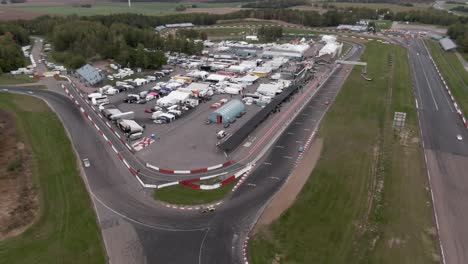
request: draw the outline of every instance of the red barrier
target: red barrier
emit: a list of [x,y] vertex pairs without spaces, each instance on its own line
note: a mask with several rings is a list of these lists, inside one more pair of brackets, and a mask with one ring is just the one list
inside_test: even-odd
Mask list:
[[191,174],[198,173],[206,172],[209,170],[206,168],[203,168],[199,169],[195,169],[190,171]]

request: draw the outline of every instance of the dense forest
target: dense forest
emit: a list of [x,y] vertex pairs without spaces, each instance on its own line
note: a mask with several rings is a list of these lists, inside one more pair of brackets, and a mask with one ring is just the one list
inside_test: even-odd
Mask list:
[[447,34],[453,39],[456,41],[459,46],[464,52],[468,52],[468,24],[464,23],[458,22],[449,27]]

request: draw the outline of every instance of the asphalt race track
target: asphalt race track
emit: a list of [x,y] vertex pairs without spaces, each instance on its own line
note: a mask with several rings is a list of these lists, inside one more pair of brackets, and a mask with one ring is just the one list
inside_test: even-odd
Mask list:
[[[424,150],[434,203],[436,222],[438,227],[444,259],[446,264],[457,264],[468,263],[468,230],[465,226],[468,222],[468,137],[467,130],[461,121],[439,76],[436,69],[432,63],[428,52],[422,40],[410,39],[403,42],[408,48],[415,96],[416,97]],[[456,135],[462,135],[463,141],[457,140]]]
[[[239,188],[229,196],[215,212],[203,214],[199,211],[177,210],[168,208],[154,201],[149,191],[143,189],[102,138],[68,97],[53,91],[13,87],[3,87],[15,92],[34,95],[43,99],[57,112],[70,136],[80,159],[87,158],[92,162],[91,167],[84,169],[86,182],[95,206],[103,235],[107,252],[111,263],[243,263],[243,244],[248,233],[266,203],[285,181],[293,168],[298,154],[297,150],[318,126],[329,106],[325,102],[332,102],[350,70],[352,66],[342,64],[303,109],[280,137],[267,154],[257,162],[256,168]],[[362,46],[356,44],[351,52],[353,60],[362,54]],[[119,150],[123,151],[121,144]]]

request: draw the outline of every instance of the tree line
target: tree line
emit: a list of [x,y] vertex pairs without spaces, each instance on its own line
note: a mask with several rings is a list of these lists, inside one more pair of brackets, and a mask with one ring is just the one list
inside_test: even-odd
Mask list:
[[7,32],[0,35],[0,76],[4,72],[8,72],[16,69],[25,65],[25,59],[21,50],[21,46],[14,40],[14,36],[11,33]]
[[8,72],[19,68],[25,66],[26,60],[22,53],[21,46],[29,45],[29,36],[25,29],[13,23],[4,23],[0,25],[0,75],[4,72]]
[[275,41],[283,36],[283,29],[281,26],[265,27],[263,26],[259,28],[257,32],[257,35],[260,41],[265,42],[271,42]]
[[468,52],[468,24],[464,23],[458,22],[449,27],[447,33],[450,37],[451,38],[456,41],[459,46],[464,52]]
[[[351,8],[329,9],[323,14],[313,11],[285,9],[265,8],[261,9],[245,9],[224,15],[199,13],[162,16],[148,16],[137,14],[120,14],[91,16],[87,17],[69,16],[63,17],[43,16],[29,21],[21,20],[13,22],[0,22],[0,34],[4,36],[7,31],[16,45],[26,45],[29,41],[29,34],[42,35],[53,44],[55,51],[53,55],[55,59],[73,68],[79,67],[88,60],[97,59],[113,59],[123,65],[157,68],[164,62],[162,53],[167,51],[194,54],[201,53],[202,45],[192,40],[198,38],[206,38],[206,34],[196,33],[190,30],[182,31],[175,36],[164,38],[154,32],[154,26],[175,23],[192,23],[198,25],[211,25],[220,20],[245,19],[251,18],[271,20],[279,20],[291,23],[315,27],[328,27],[340,24],[354,24],[360,19],[376,19],[381,15],[390,20],[407,21],[450,26],[449,35],[456,40],[460,46],[465,46],[468,18],[433,9],[399,12],[395,12],[385,9],[376,10],[367,8]],[[264,33],[265,38],[270,38],[270,33]]]
[[309,2],[305,0],[262,0],[258,1],[244,4],[240,7],[245,8],[285,8],[302,5],[307,5]]

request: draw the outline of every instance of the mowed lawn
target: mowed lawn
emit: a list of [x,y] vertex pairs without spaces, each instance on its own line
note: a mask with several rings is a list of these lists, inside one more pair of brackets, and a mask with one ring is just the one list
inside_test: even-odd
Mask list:
[[188,7],[192,4],[196,4],[197,8],[214,8],[237,7],[243,4],[243,2],[223,3],[185,3],[173,1],[174,2],[132,2],[132,6],[128,8],[128,3],[124,2],[120,3],[115,2],[113,3],[98,4],[94,5],[90,8],[73,7],[72,5],[61,4],[53,5],[29,5],[13,6],[9,5],[8,8],[15,8],[23,10],[39,12],[41,13],[55,15],[70,15],[75,14],[83,16],[100,15],[105,15],[121,13],[134,13],[146,15],[164,15],[174,13],[182,13],[175,11],[176,7],[182,4]]
[[[366,81],[360,76],[362,68],[355,67],[330,109],[320,127],[318,136],[324,138],[324,147],[319,161],[293,206],[271,225],[260,227],[258,232],[250,241],[249,252],[252,263],[347,263],[422,263],[435,263],[439,259],[436,241],[436,231],[432,219],[432,208],[417,122],[406,51],[402,47],[369,42],[361,61],[368,61],[368,75],[374,81]],[[397,134],[392,128],[393,115],[395,111],[407,112],[406,128]]]
[[100,232],[89,196],[77,168],[77,162],[69,140],[59,119],[47,106],[44,102],[29,96],[0,93],[0,108],[12,112],[16,117],[20,136],[33,151],[35,178],[40,191],[40,215],[34,224],[21,235],[0,242],[0,263],[42,263],[46,264],[55,263],[105,263],[106,259]]
[[443,51],[438,42],[430,40],[426,40],[425,42],[432,56],[443,76],[456,100],[465,115],[468,116],[468,73],[463,66],[459,60],[453,52],[447,52]]

